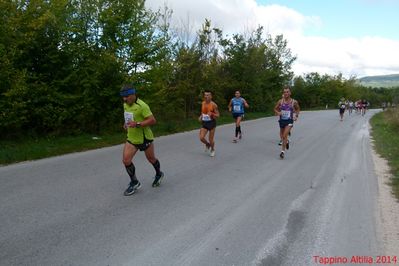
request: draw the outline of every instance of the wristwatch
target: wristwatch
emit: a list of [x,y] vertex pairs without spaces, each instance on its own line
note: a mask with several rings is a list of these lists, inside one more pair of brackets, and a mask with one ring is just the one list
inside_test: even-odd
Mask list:
[[136,125],[137,128],[141,127],[141,123],[139,122],[137,122]]

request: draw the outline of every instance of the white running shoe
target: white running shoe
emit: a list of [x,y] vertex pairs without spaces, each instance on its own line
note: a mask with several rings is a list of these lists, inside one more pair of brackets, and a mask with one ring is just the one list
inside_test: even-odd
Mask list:
[[215,150],[211,150],[210,153],[210,157],[214,157],[215,155]]
[[204,152],[209,154],[211,150],[211,148],[207,146],[205,146],[205,148]]

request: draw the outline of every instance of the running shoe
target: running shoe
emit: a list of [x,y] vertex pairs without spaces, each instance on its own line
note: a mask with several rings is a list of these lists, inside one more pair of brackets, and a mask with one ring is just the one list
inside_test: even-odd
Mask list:
[[211,150],[210,155],[212,157],[216,156],[215,155],[215,150]]
[[155,187],[160,186],[162,180],[164,176],[164,173],[162,172],[161,171],[159,176],[155,176],[154,180],[152,184],[152,187]]
[[241,141],[242,137],[242,133],[239,134],[239,138]]
[[281,139],[280,142],[279,141],[278,145],[281,146],[283,142]]
[[239,142],[237,141],[239,140],[235,137],[236,138],[233,138],[232,142],[235,143]]
[[284,151],[281,151],[280,156],[281,159],[284,159],[285,153]]
[[286,149],[289,150],[289,140],[288,140],[286,145]]
[[136,181],[132,181],[130,182],[128,187],[125,191],[124,194],[125,196],[129,196],[135,193],[141,186],[140,182],[138,180]]
[[210,146],[206,145],[205,147],[205,151],[204,149],[205,153],[210,153],[210,148],[211,150]]

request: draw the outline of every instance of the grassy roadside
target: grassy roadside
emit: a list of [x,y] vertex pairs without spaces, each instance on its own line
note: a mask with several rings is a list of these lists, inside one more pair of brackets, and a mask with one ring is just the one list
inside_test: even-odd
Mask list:
[[[124,143],[126,134],[122,128],[120,132],[108,133],[99,135],[91,134],[84,134],[77,136],[56,137],[38,138],[31,138],[15,141],[8,141],[0,140],[0,165],[4,165],[23,161],[40,159],[58,155],[100,148]],[[156,136],[161,136],[200,128],[199,122],[194,118],[183,121],[175,122],[158,121],[156,125],[152,127],[153,131]],[[270,116],[272,113],[245,113],[245,120],[250,120]],[[233,123],[234,121],[230,114],[224,113],[218,120],[219,125],[224,124]]]
[[374,140],[377,151],[383,158],[387,159],[393,176],[391,184],[393,192],[399,200],[399,109],[391,109],[384,112],[381,112],[373,116],[370,122],[372,126],[372,136]]

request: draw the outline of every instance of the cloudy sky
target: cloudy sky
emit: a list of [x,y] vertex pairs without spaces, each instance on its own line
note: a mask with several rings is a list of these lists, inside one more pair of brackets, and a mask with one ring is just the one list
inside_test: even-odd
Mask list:
[[399,74],[399,32],[397,28],[399,24],[399,0],[255,0],[147,0],[147,6],[153,9],[157,9],[165,4],[173,11],[172,24],[179,28],[189,27],[189,31],[196,32],[206,18],[211,20],[213,26],[221,28],[225,34],[232,33],[242,33],[250,29],[254,29],[261,24],[267,32],[274,36],[282,33],[288,41],[288,45],[297,59],[293,66],[294,72],[298,75],[315,71],[320,73],[334,75],[341,73],[347,78],[352,76],[361,77],[371,75]]

